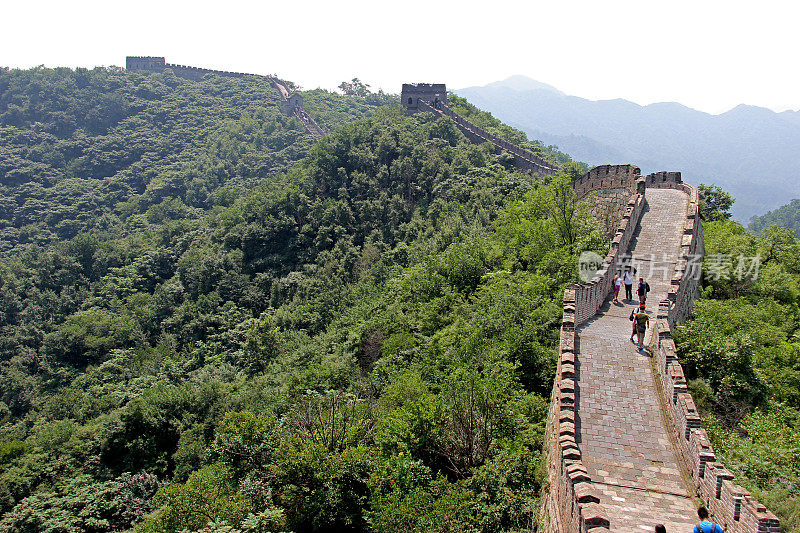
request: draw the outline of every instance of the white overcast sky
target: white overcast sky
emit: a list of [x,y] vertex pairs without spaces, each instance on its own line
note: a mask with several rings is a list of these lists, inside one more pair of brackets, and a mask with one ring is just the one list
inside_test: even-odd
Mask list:
[[672,100],[713,114],[744,103],[778,110],[800,109],[800,70],[797,57],[800,1],[635,0],[460,1],[378,0],[251,2],[232,0],[209,2],[142,1],[69,1],[3,0],[0,4],[3,30],[0,34],[0,66],[26,68],[34,66],[124,66],[125,55],[165,55],[167,62],[259,74],[275,74],[309,88],[335,88],[341,81],[356,77],[388,92],[398,93],[403,82],[445,82],[450,89],[486,84],[518,73],[555,86],[563,92],[591,99],[625,98],[641,104]]

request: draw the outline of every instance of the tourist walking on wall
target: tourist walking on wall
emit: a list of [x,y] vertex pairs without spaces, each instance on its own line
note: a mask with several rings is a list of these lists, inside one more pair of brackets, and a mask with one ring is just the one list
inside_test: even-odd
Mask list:
[[645,281],[643,277],[640,276],[638,287],[638,295],[640,303],[641,304],[645,303],[647,294],[650,290],[649,284]]
[[725,533],[722,527],[714,522],[708,520],[709,516],[708,510],[702,505],[697,512],[701,522],[694,527],[694,533]]
[[633,321],[633,329],[631,337],[632,342],[634,332],[638,338],[638,346],[641,350],[644,346],[644,336],[648,326],[649,326],[649,316],[645,310],[645,304],[641,303],[637,311],[635,308],[630,315],[629,319]]
[[632,300],[632,294],[633,276],[631,272],[631,267],[627,267],[626,271],[625,271],[623,276],[623,280],[625,287],[625,300]]
[[618,296],[621,286],[622,280],[618,274],[613,277],[612,283],[612,287],[614,296],[613,301],[614,303],[618,303]]

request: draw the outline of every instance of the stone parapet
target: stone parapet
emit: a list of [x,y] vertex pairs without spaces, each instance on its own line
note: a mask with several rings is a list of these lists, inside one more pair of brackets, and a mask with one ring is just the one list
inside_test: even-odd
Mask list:
[[419,111],[427,111],[449,117],[471,142],[478,144],[488,142],[514,156],[514,163],[515,167],[526,172],[550,175],[557,173],[558,166],[528,151],[521,148],[510,142],[498,137],[475,125],[465,118],[448,107],[445,102],[439,102],[435,107],[421,98],[416,101],[416,105]]
[[660,301],[656,318],[654,334],[657,375],[669,425],[675,436],[679,458],[690,476],[693,486],[718,523],[729,533],[776,533],[780,531],[779,520],[744,489],[734,483],[732,474],[717,461],[692,398],[688,391],[685,377],[677,356],[671,332],[676,325],[682,323],[688,315],[699,284],[701,262],[704,250],[702,228],[699,216],[699,194],[696,188],[682,182],[680,172],[658,172],[645,178],[648,187],[681,189],[690,196],[683,230],[680,257],[675,267],[667,297]]
[[163,72],[166,69],[171,69],[176,76],[197,81],[201,80],[206,74],[213,74],[221,76],[242,78],[240,77],[252,76],[252,74],[216,70],[190,66],[166,63],[164,57],[138,56],[126,56],[126,69],[133,71]]
[[588,180],[580,185],[589,192],[588,182],[598,190],[607,186],[611,188],[622,188],[633,191],[627,203],[626,208],[605,261],[593,279],[587,284],[571,284],[565,289],[556,376],[553,388],[547,424],[547,436],[548,470],[550,490],[543,507],[548,515],[545,520],[549,532],[577,532],[607,530],[610,526],[609,518],[604,515],[600,502],[600,496],[594,488],[582,460],[581,452],[575,440],[575,397],[576,327],[596,314],[611,289],[611,284],[614,274],[621,265],[622,257],[627,251],[631,239],[640,219],[645,202],[644,181],[633,171],[630,176],[637,176],[636,182],[620,187],[619,179],[609,180]]
[[575,303],[574,307],[575,325],[578,326],[596,314],[610,292],[614,275],[627,264],[627,253],[630,241],[638,225],[645,204],[644,183],[641,178],[631,188],[635,191],[629,198],[620,222],[615,232],[609,252],[600,268],[590,282],[579,285],[575,284],[569,286],[574,292]]
[[441,83],[436,83],[432,84],[426,83],[413,83],[409,84],[403,84],[401,90],[401,103],[408,113],[414,113],[427,110],[420,106],[420,102],[436,105],[441,102],[442,104],[447,105],[447,92],[446,85]]
[[601,165],[593,168],[583,176],[573,181],[573,187],[576,193],[577,198],[581,199],[588,194],[592,192],[604,190],[623,189],[628,190],[630,195],[637,193],[638,182],[641,178],[641,170],[635,165],[626,164],[624,165]]

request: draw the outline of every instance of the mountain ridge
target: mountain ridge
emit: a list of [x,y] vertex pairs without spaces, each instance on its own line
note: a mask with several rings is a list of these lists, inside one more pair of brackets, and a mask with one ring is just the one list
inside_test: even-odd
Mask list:
[[735,218],[743,221],[784,204],[786,195],[799,196],[800,190],[797,169],[800,165],[800,115],[797,111],[776,112],[763,107],[741,104],[717,115],[694,109],[678,102],[659,102],[643,105],[621,98],[597,101],[542,88],[519,91],[518,87],[552,87],[528,78],[517,76],[481,87],[470,87],[454,91],[502,120],[548,143],[557,144],[561,149],[590,164],[629,162],[642,167],[642,172],[680,169],[689,182],[710,182],[728,189],[738,199],[732,211]]

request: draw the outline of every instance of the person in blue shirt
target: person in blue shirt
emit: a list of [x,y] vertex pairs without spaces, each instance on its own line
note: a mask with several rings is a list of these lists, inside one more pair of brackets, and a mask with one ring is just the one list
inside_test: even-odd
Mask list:
[[714,522],[708,520],[709,514],[707,509],[702,505],[697,512],[701,522],[694,527],[694,533],[725,533],[722,527]]

